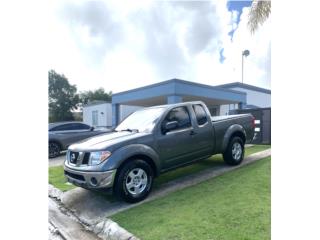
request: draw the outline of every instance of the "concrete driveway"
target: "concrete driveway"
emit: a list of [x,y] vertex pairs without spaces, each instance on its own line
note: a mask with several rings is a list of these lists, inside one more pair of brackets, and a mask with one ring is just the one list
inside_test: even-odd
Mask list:
[[55,166],[59,166],[63,165],[64,162],[66,157],[66,151],[65,151],[60,154],[61,155],[55,158],[50,158],[48,159],[49,163],[49,167]]
[[172,192],[186,188],[233,170],[239,168],[263,158],[267,157],[271,155],[271,149],[267,149],[267,150],[253,154],[245,158],[241,165],[232,167],[225,165],[222,161],[221,165],[215,166],[197,173],[176,179],[166,183],[153,190],[147,199],[137,204],[130,204],[118,201],[109,193],[103,193],[91,191],[80,188],[76,188],[66,192],[62,195],[61,200],[64,206],[70,210],[84,223],[91,225],[95,224],[108,217],[114,214],[125,210],[166,195]]

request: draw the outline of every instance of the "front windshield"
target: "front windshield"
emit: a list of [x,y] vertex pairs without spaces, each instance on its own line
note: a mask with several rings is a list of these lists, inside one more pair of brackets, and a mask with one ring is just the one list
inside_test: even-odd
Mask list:
[[156,108],[152,108],[140,110],[133,113],[129,116],[122,122],[119,125],[115,130],[118,131],[132,131],[147,132],[151,132],[154,128],[157,121],[161,115],[165,110],[166,109],[162,107],[158,107]]

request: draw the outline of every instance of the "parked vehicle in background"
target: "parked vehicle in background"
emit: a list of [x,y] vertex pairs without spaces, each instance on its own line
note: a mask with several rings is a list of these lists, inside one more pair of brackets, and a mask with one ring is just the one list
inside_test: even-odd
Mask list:
[[89,189],[106,188],[112,188],[117,197],[128,202],[137,202],[146,198],[152,188],[154,177],[169,170],[209,157],[214,154],[222,153],[226,163],[230,165],[237,165],[242,162],[244,155],[244,144],[252,140],[254,132],[254,117],[250,114],[246,114],[212,117],[204,102],[197,101],[151,107],[136,111],[121,122],[113,132],[99,136],[94,137],[72,145],[68,149],[64,166],[65,175],[69,182],[81,187]]
[[49,123],[49,158],[53,158],[59,156],[61,151],[66,150],[68,146],[72,144],[85,139],[91,137],[104,133],[108,132],[111,130],[103,129],[97,129],[81,122],[57,122],[55,123]]

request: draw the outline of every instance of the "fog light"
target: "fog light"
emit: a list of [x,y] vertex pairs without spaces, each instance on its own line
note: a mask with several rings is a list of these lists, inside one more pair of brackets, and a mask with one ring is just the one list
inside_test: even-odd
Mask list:
[[97,185],[97,179],[94,177],[92,177],[91,180],[90,180],[92,185],[95,186]]

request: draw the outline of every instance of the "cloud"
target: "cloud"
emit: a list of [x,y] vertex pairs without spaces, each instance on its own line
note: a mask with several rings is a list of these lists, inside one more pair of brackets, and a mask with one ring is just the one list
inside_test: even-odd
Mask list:
[[211,48],[211,51],[217,51],[220,38],[221,27],[217,23],[219,19],[215,14],[217,7],[210,2],[180,2],[155,2],[147,8],[128,14],[131,27],[138,30],[143,39],[143,45],[136,46],[136,49],[140,49],[146,61],[150,62],[156,72],[162,79],[185,76],[186,77],[185,73],[190,66],[190,61],[195,55],[209,47]]
[[[271,80],[271,37],[271,15],[269,18],[257,31],[253,36],[248,29],[247,24],[248,18],[249,8],[244,8],[238,28],[234,35],[232,46],[233,52],[229,52],[231,56],[234,53],[242,54],[236,51],[247,49],[250,51],[250,55],[244,59],[244,65],[245,69],[244,76],[244,80],[246,83],[260,86],[270,88]],[[241,59],[237,60],[240,61]]]
[[[229,12],[225,1],[140,1],[134,4],[130,1],[61,1],[57,3],[55,14],[55,29],[57,33],[53,38],[53,43],[60,54],[52,52],[52,67],[59,69],[83,90],[101,87],[116,92],[173,78],[180,78],[191,81],[208,83],[213,85],[226,82],[241,81],[241,51],[246,47],[250,48],[251,54],[246,60],[245,69],[249,72],[246,76],[248,83],[268,86],[268,66],[270,62],[268,49],[270,49],[270,28],[262,27],[255,36],[251,36],[246,26],[246,10],[244,10],[238,25],[234,25],[239,13],[235,11]],[[220,52],[222,48],[225,60],[220,63]],[[232,41],[228,34],[231,30],[235,30]]]
[[116,45],[120,45],[124,36],[122,23],[116,20],[113,15],[112,10],[108,8],[107,4],[102,1],[72,2],[67,1],[65,5],[61,6],[60,14],[63,19],[69,26],[71,33],[76,40],[75,42],[80,49],[88,56],[98,64],[104,58],[108,51],[112,50]]

